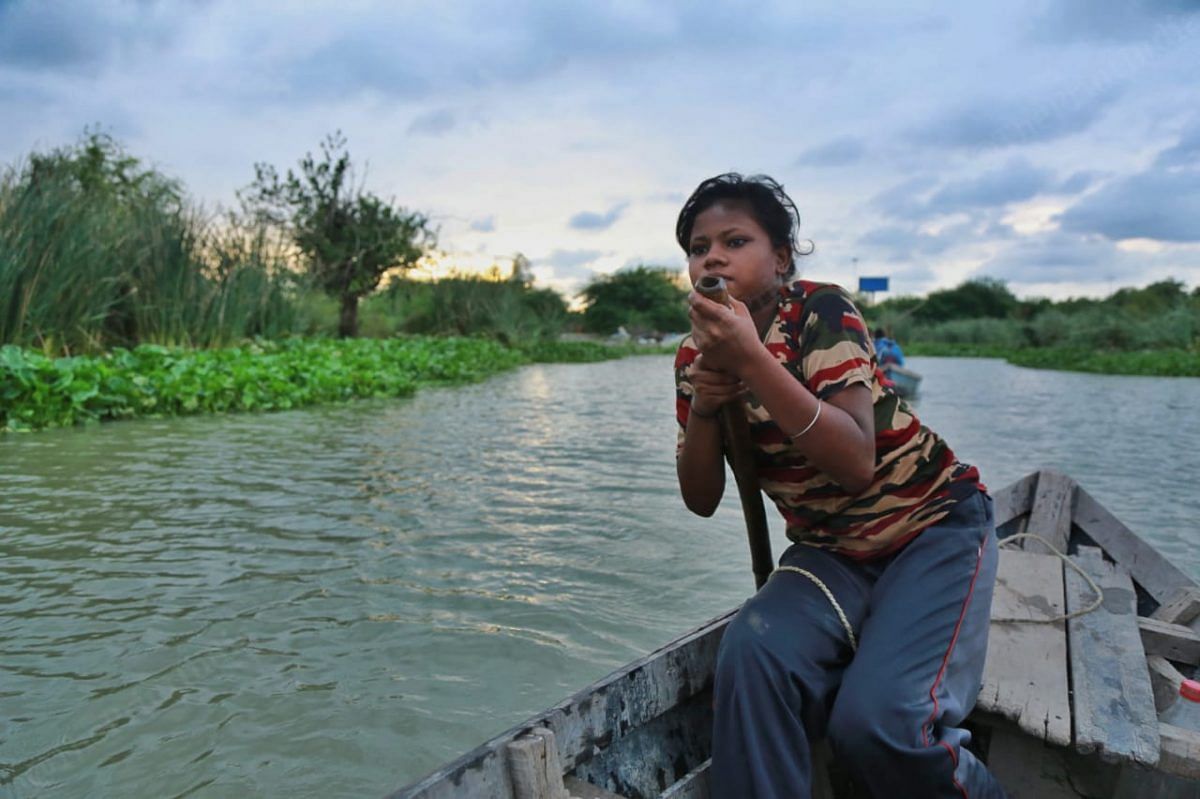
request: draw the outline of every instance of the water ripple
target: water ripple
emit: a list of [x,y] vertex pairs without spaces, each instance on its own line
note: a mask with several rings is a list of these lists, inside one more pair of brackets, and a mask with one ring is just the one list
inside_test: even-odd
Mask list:
[[[740,513],[730,500],[708,521],[685,514],[674,485],[671,360],[655,357],[598,365],[533,366],[469,388],[425,391],[408,400],[370,401],[287,413],[130,422],[0,439],[0,645],[6,727],[0,735],[0,784],[23,797],[383,794],[743,599],[752,587]],[[919,412],[997,487],[1044,465],[1064,470],[1195,576],[1200,566],[1191,546],[1200,507],[1193,492],[1163,490],[1172,476],[1200,474],[1199,381],[1071,375],[1018,369],[993,360],[913,360],[926,379]]]

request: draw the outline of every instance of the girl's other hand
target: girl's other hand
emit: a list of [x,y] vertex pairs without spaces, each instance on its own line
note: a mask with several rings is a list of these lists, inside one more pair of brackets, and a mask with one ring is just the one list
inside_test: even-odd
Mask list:
[[689,294],[689,315],[692,325],[693,339],[697,348],[706,359],[708,369],[738,375],[740,370],[762,346],[753,318],[744,303],[731,297],[731,307],[725,306],[693,290]]
[[691,406],[699,415],[712,416],[723,405],[741,398],[747,392],[744,384],[735,376],[723,371],[714,370],[707,365],[705,356],[701,354],[696,358],[692,375],[693,392]]

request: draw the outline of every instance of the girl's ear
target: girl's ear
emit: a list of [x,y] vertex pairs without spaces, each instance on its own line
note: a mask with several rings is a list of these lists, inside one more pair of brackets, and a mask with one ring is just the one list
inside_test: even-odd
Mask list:
[[791,265],[791,252],[788,246],[779,247],[775,249],[776,261],[775,270],[778,276],[784,276],[790,271]]

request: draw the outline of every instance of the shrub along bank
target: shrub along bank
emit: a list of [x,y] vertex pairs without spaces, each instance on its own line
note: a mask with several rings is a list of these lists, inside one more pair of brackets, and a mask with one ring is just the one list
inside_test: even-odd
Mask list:
[[103,355],[52,358],[11,345],[0,347],[0,431],[24,431],[114,419],[237,411],[279,410],[362,397],[407,396],[423,385],[470,383],[522,364],[538,361],[593,361],[630,355],[635,349],[587,342],[541,343],[525,348],[511,348],[489,339],[453,337],[413,337],[385,339],[293,339],[263,341],[222,349],[196,350],[149,345],[114,350]]
[[915,343],[904,348],[908,355],[940,357],[983,357],[1002,358],[1015,365],[1024,367],[1107,374],[1173,377],[1200,377],[1200,349],[1167,348],[1148,350],[1092,350],[1080,348],[1048,347],[1019,348],[973,344]]

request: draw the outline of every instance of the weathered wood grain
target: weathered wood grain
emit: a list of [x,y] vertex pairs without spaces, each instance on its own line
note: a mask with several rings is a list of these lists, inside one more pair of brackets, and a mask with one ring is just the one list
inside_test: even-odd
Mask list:
[[1151,618],[1140,618],[1138,623],[1144,650],[1147,655],[1160,655],[1172,661],[1189,664],[1200,664],[1200,635],[1185,626],[1161,621]]
[[[1137,623],[1136,597],[1130,575],[1105,561],[1100,550],[1093,547],[1079,547],[1073,559],[1097,584],[1103,593],[1103,602],[1099,609],[1068,621],[1069,655],[1072,682],[1076,748],[1083,753],[1095,752],[1106,762],[1131,761],[1151,766],[1157,763],[1159,756],[1158,720],[1150,680]],[[1066,594],[1068,611],[1081,610],[1095,600],[1094,594],[1083,578],[1072,570],[1066,570]]]
[[614,744],[628,734],[710,687],[715,659],[721,636],[736,608],[716,618],[654,652],[631,663],[539,715],[499,735],[429,775],[391,795],[393,799],[460,799],[467,796],[485,796],[497,799],[512,799],[512,784],[504,749],[508,743],[538,727],[546,727],[554,733],[564,773],[569,772]]
[[563,781],[571,799],[625,799],[625,798],[573,776],[566,776]]
[[1150,674],[1156,709],[1160,713],[1170,706],[1179,696],[1180,687],[1184,677],[1167,659],[1159,655],[1147,655],[1147,662],[1148,669]]
[[716,655],[725,626],[735,611],[731,611],[722,617],[613,673],[603,681],[549,711],[544,719],[558,737],[564,768],[569,771],[610,746],[629,732],[638,728],[689,698],[711,687]]
[[707,759],[684,777],[662,793],[659,799],[711,799],[710,778],[711,759]]
[[513,787],[514,799],[568,799],[563,780],[554,734],[546,728],[534,728],[530,733],[507,744],[506,748]]
[[1174,775],[1200,781],[1200,732],[1177,727],[1163,723],[1158,726],[1162,750],[1159,766],[1161,770]]
[[1030,474],[1003,488],[996,492],[993,497],[994,504],[993,508],[996,527],[1000,527],[1015,518],[1029,512],[1032,506],[1034,493],[1038,480],[1037,472]]
[[711,733],[713,720],[711,691],[705,691],[695,695],[639,727],[625,731],[622,737],[574,770],[575,775],[616,794],[634,799],[656,797],[709,757],[711,753]]
[[1161,604],[1170,602],[1182,591],[1196,587],[1195,582],[1166,559],[1102,506],[1082,488],[1077,488],[1076,495],[1074,523],[1114,561],[1120,564],[1140,587]]
[[1200,615],[1200,589],[1189,587],[1179,591],[1166,602],[1162,604],[1152,613],[1150,617],[1157,620],[1186,626]]
[[[1044,623],[1019,623],[996,621],[990,625],[983,685],[976,704],[980,710],[996,714],[1015,722],[1021,730],[1040,739],[1064,746],[1071,742],[1071,723],[1067,666],[1066,622]],[[1045,619],[1064,615],[1065,605],[1062,562],[1056,556],[1001,549],[992,607],[992,619]]]
[[992,731],[987,760],[989,770],[1003,786],[1009,799],[1080,799],[1081,795],[1073,789],[1072,782],[1060,750],[1048,747],[1044,741],[1024,734],[1004,724]]
[[[1071,478],[1052,470],[1043,470],[1038,473],[1037,484],[1026,532],[1038,535],[1048,541],[1061,552],[1066,552],[1070,531],[1076,484]],[[1047,554],[1051,551],[1039,541],[1026,538],[1022,548],[1027,551]]]

